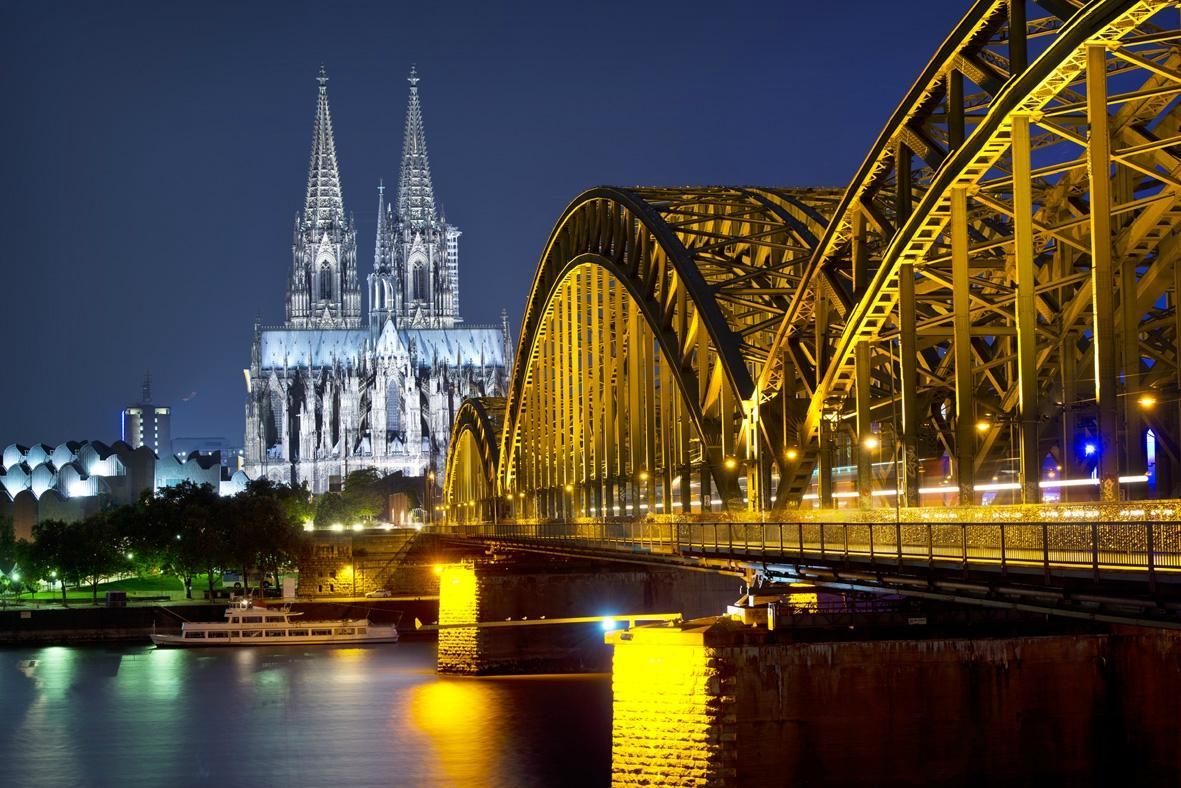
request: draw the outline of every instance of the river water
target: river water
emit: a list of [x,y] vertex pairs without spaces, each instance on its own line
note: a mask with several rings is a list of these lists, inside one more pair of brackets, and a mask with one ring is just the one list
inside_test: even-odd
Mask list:
[[157,650],[151,647],[57,647],[0,649],[0,785],[23,786],[266,786],[277,788],[304,786],[490,786],[607,785],[610,777],[611,688],[609,675],[477,679],[440,677],[434,673],[435,644],[412,642],[364,648],[298,647]]

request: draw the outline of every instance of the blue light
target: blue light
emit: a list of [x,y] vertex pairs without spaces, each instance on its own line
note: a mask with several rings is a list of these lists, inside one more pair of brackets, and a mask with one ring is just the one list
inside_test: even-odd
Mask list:
[[1084,454],[1087,456],[1093,456],[1096,452],[1096,445],[1092,443],[1086,443],[1084,447]]
[[606,632],[612,631],[617,628],[618,623],[612,616],[604,616],[601,622],[602,629]]

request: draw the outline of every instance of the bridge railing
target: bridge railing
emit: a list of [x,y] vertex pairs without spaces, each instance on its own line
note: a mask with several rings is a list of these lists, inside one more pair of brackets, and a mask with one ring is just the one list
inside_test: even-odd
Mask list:
[[1080,522],[920,523],[708,522],[584,521],[572,522],[510,523],[440,527],[441,533],[598,550],[609,550],[657,556],[692,556],[746,559],[787,558],[829,561],[908,564],[921,563],[1004,570],[1010,567],[1041,567],[1045,570],[1089,570],[1095,574],[1112,571],[1140,573],[1181,572],[1181,522]]

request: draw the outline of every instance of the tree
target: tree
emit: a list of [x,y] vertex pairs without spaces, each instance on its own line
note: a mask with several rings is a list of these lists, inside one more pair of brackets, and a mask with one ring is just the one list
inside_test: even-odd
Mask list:
[[130,553],[127,536],[119,532],[119,516],[116,511],[109,510],[100,512],[85,519],[68,525],[67,535],[74,543],[73,550],[80,553],[77,559],[76,570],[92,589],[92,603],[97,604],[97,586],[103,579],[130,569]]
[[34,539],[32,553],[33,560],[50,572],[56,572],[60,581],[63,604],[67,602],[67,581],[77,586],[82,584],[85,562],[84,547],[76,541],[73,525],[59,520],[45,520],[34,524],[32,531]]
[[341,494],[334,492],[327,492],[319,497],[316,510],[315,520],[316,526],[325,527],[344,522],[348,519],[349,512]]
[[0,571],[8,571],[15,561],[16,544],[14,524],[12,517],[0,517]]
[[229,564],[230,552],[226,539],[225,502],[210,485],[197,485],[187,481],[178,485],[162,489],[155,498],[147,502],[149,521],[159,538],[161,555],[168,570],[180,577],[185,586],[187,598],[191,598],[193,574],[203,571],[208,574],[209,599],[214,599],[215,573]]
[[386,507],[386,497],[384,480],[375,469],[369,468],[349,473],[345,479],[342,498],[350,520],[363,519],[369,520],[382,514]]
[[230,529],[227,535],[227,543],[235,556],[236,565],[241,567],[245,588],[249,590],[249,572],[253,567],[262,574],[273,573],[277,585],[279,569],[294,562],[305,547],[303,523],[310,506],[305,487],[290,487],[260,480],[249,485],[245,491],[233,497],[229,502],[226,521]]
[[35,551],[35,545],[27,540],[22,539],[15,541],[12,552],[13,558],[13,567],[19,574],[19,580],[13,582],[14,589],[19,593],[25,588],[34,591],[42,580],[56,578],[56,573],[41,561]]

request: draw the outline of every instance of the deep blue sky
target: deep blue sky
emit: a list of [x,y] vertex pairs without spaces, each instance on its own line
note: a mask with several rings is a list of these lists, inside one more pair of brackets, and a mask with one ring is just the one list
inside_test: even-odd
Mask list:
[[967,6],[967,0],[909,0],[905,11],[883,2],[544,2],[506,5],[482,2],[0,2],[0,147],[7,161],[0,171],[0,320],[6,336],[0,407],[0,443],[117,438],[119,408],[136,397],[145,368],[153,371],[155,400],[174,407],[173,435],[218,435],[240,442],[252,318],[281,321],[293,215],[302,206],[319,65],[326,66],[346,203],[358,220],[360,276],[372,268],[377,179],[396,184],[410,63],[417,63],[436,193],[461,237],[461,308],[468,322],[495,322],[503,306],[518,321],[538,254],[555,219],[572,197],[593,184],[845,185],[900,97]]

